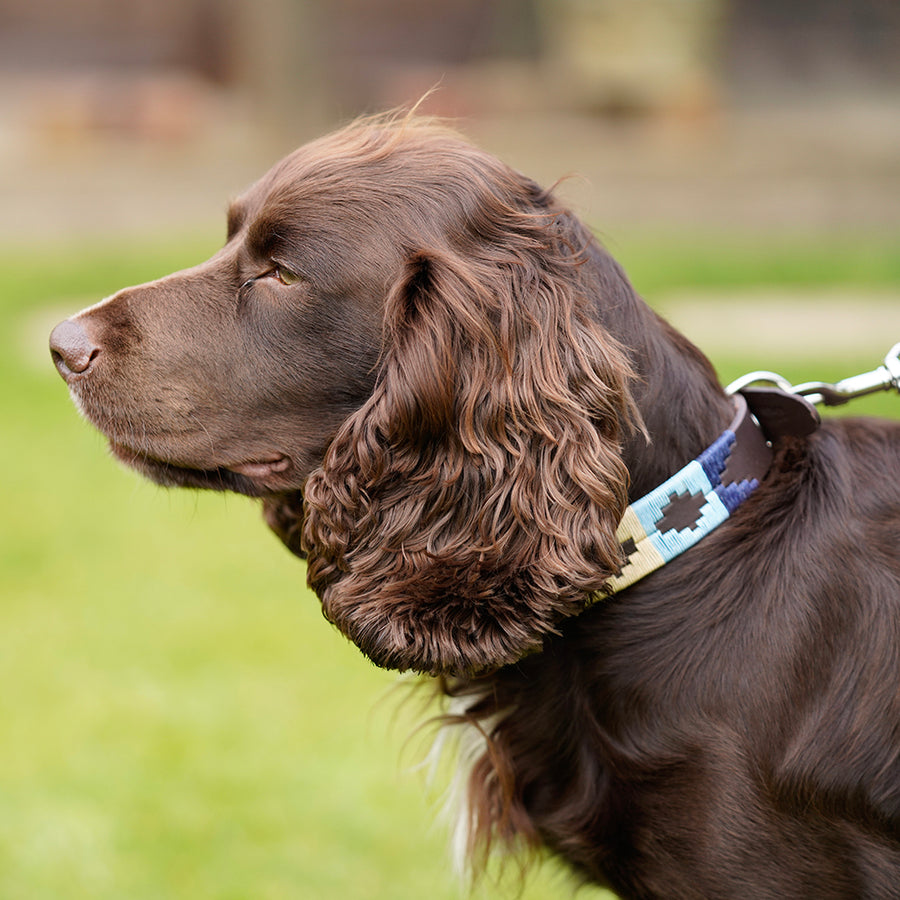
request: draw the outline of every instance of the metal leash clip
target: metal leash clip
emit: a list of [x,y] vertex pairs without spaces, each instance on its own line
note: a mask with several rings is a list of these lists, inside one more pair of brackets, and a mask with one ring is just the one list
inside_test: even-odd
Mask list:
[[896,343],[885,357],[883,365],[872,371],[846,378],[834,384],[819,382],[809,382],[794,386],[789,381],[779,374],[767,371],[758,371],[749,373],[732,382],[726,389],[727,393],[732,394],[755,384],[764,384],[773,385],[785,392],[801,396],[813,404],[822,404],[826,406],[839,406],[855,398],[882,391],[894,389],[900,392],[900,343]]

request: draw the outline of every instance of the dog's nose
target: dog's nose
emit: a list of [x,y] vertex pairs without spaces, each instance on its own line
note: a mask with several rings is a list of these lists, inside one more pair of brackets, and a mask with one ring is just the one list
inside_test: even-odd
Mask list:
[[50,348],[53,361],[63,378],[67,380],[73,376],[86,373],[100,352],[100,348],[94,344],[82,326],[74,320],[66,320],[55,327],[50,336]]

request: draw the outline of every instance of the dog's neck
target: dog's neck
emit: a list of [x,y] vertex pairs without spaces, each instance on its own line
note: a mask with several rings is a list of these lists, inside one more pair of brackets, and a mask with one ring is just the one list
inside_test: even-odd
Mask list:
[[[642,381],[635,390],[635,397],[648,436],[636,433],[627,441],[623,452],[631,477],[630,494],[633,499],[647,493],[685,465],[713,442],[727,426],[733,414],[731,402],[718,382],[710,364],[690,343],[651,313],[648,319],[644,355],[635,357],[635,363]],[[655,323],[658,334],[650,334]]]
[[638,378],[634,388],[635,400],[647,434],[636,431],[626,439],[622,452],[630,474],[629,496],[632,501],[655,488],[711,444],[727,426],[733,414],[732,403],[719,383],[712,365],[694,345],[656,314],[636,295],[621,268],[607,257],[599,268],[607,270],[611,264],[619,277],[612,280],[606,276],[601,287],[603,296],[598,305],[603,324],[629,352]]

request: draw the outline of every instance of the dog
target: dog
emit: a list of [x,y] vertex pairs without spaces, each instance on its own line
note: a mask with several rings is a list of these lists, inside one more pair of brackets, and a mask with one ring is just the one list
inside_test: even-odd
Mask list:
[[[308,560],[308,577],[329,619],[378,666],[424,673],[448,701],[446,721],[482,741],[466,772],[465,840],[472,859],[483,860],[492,847],[547,847],[587,881],[609,886],[624,898],[898,898],[900,882],[900,424],[861,419],[793,422],[781,401],[727,395],[706,356],[639,299],[622,270],[583,223],[546,190],[441,125],[412,115],[362,120],[303,147],[276,165],[230,207],[225,247],[201,265],[116,294],[55,327],[51,356],[83,415],[105,434],[115,457],[162,485],[233,491],[260,499],[268,524],[293,553]],[[663,497],[649,525],[641,498]],[[669,534],[686,538],[674,552],[663,539]],[[700,468],[710,490],[690,487]],[[725,512],[707,528],[707,509]]]

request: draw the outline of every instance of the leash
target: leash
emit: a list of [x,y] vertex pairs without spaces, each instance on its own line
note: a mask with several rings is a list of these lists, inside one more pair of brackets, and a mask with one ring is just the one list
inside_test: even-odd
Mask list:
[[896,343],[886,356],[882,365],[871,371],[844,379],[834,384],[822,382],[809,382],[794,386],[786,379],[776,373],[761,371],[749,373],[739,378],[726,387],[726,393],[733,394],[744,391],[749,386],[762,383],[772,385],[787,393],[804,397],[815,405],[836,406],[842,405],[853,399],[881,391],[894,389],[900,392],[900,343]]
[[774,442],[785,436],[805,437],[813,433],[822,422],[815,405],[838,406],[856,398],[884,390],[900,390],[900,342],[892,348],[879,368],[835,383],[809,382],[795,386],[778,374],[760,370],[740,377],[724,390],[733,397],[736,413],[728,429],[693,461],[648,494],[628,506],[616,532],[624,560],[620,573],[607,581],[604,591],[592,598],[591,602],[621,591],[684,552],[724,522],[757,488],[772,463]]

